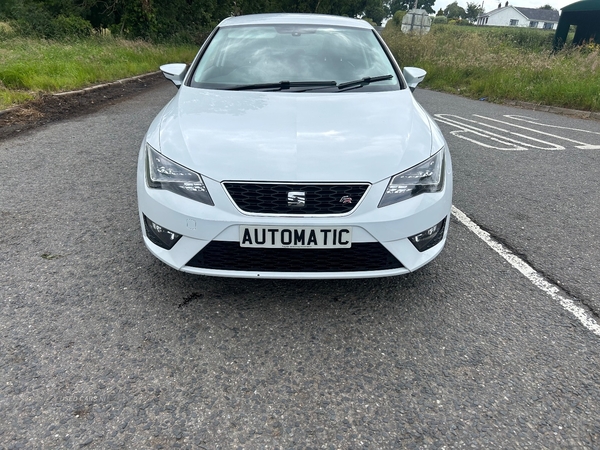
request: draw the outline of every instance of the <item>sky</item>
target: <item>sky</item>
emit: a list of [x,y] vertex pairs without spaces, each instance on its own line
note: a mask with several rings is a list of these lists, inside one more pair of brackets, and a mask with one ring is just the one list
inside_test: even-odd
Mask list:
[[[560,9],[579,0],[509,0],[509,5],[512,5],[516,7],[537,8],[548,4],[560,11]],[[504,6],[506,2],[506,0],[458,0],[458,5],[466,9],[467,5],[467,2],[481,4],[482,1],[484,2],[483,9],[487,12],[497,8],[499,2]],[[437,12],[440,8],[445,9],[447,5],[454,2],[456,0],[437,0],[433,8]]]

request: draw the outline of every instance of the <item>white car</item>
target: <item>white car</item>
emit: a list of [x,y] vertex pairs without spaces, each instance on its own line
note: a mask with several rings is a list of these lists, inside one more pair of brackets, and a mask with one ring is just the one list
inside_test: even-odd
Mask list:
[[180,89],[152,122],[140,148],[137,181],[139,212],[145,244],[156,257],[175,269],[195,274],[236,277],[293,278],[353,278],[390,276],[409,273],[432,261],[442,250],[448,233],[452,196],[452,173],[450,152],[439,128],[411,94],[426,72],[416,68],[400,69],[380,36],[366,21],[333,16],[302,14],[264,14],[228,18],[220,23],[207,40],[189,68],[183,64],[168,64],[160,68]]

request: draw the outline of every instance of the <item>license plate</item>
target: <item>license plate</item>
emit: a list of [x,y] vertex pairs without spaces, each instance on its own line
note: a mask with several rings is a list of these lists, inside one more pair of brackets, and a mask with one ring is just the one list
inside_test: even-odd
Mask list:
[[351,243],[352,227],[264,227],[240,226],[240,247],[279,248],[305,248],[326,249],[347,248],[351,248]]

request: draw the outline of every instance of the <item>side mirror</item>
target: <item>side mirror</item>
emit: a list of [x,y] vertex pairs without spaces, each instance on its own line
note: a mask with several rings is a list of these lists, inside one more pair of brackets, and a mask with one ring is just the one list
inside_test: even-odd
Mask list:
[[188,69],[188,65],[181,63],[174,63],[170,64],[161,65],[160,69],[165,77],[170,80],[179,88],[183,81]]
[[411,91],[414,91],[418,84],[423,80],[427,73],[425,70],[419,68],[413,67],[405,67],[403,70],[403,74]]

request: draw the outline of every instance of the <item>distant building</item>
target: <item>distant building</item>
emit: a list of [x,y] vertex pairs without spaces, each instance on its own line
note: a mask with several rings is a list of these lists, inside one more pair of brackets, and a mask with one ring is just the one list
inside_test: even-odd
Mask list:
[[485,13],[479,15],[476,24],[482,26],[502,26],[523,27],[555,30],[559,20],[559,12],[555,10],[539,9],[516,7],[508,4],[502,8],[501,5],[495,10]]

